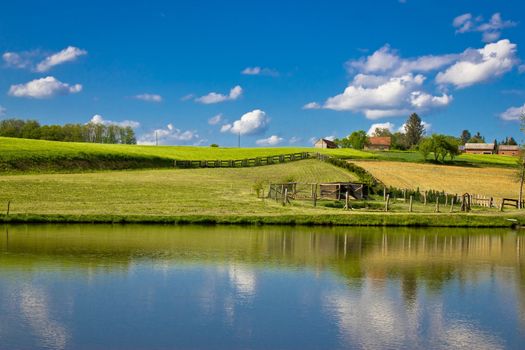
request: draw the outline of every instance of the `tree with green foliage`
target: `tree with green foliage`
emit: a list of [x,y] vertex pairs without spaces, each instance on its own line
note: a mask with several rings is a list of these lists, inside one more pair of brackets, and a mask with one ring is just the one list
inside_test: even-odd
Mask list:
[[392,136],[392,132],[387,128],[376,128],[373,133],[372,136],[377,137],[390,137]]
[[433,141],[432,139],[427,137],[428,138],[423,138],[418,145],[418,150],[422,155],[425,161],[427,158],[433,150]]
[[472,136],[469,130],[463,130],[460,136],[461,144],[463,145],[468,142],[471,138]]
[[365,131],[363,130],[359,130],[351,133],[347,138],[348,138],[348,142],[351,148],[361,150],[367,145],[368,141],[368,137]]
[[425,131],[421,118],[416,113],[412,113],[406,122],[405,127],[406,142],[408,147],[409,148],[418,144],[424,135]]
[[479,131],[466,142],[471,143],[485,143],[485,137],[481,135]]
[[136,139],[134,131],[131,127],[123,127],[112,124],[106,125],[98,123],[76,124],[54,125],[45,125],[41,126],[37,121],[31,120],[7,119],[0,121],[0,136],[7,137],[34,139],[39,139],[56,141],[77,142],[88,142],[118,144],[118,143],[127,144],[136,144]]

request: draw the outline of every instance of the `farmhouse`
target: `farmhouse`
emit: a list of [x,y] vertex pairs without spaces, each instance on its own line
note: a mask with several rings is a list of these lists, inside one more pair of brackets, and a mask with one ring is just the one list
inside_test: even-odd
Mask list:
[[319,139],[319,140],[315,142],[314,147],[316,148],[320,148],[324,149],[328,148],[332,149],[337,147],[336,143],[330,140],[324,139]]
[[378,150],[382,151],[385,150],[389,150],[391,145],[391,137],[387,136],[389,137],[370,137],[369,136],[367,145],[365,145],[365,150]]
[[464,152],[468,154],[494,154],[495,152],[495,145],[492,143],[466,143],[465,146]]
[[499,155],[503,155],[518,156],[520,151],[519,146],[515,145],[500,145],[498,148],[497,154]]

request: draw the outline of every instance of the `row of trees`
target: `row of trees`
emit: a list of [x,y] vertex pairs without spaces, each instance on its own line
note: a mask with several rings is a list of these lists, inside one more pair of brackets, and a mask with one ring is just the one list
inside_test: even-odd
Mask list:
[[130,126],[124,127],[112,124],[107,125],[99,123],[76,124],[54,125],[41,125],[38,121],[32,120],[10,119],[0,121],[0,136],[7,137],[48,140],[55,141],[80,142],[102,143],[115,144],[136,144],[136,138],[134,130]]
[[[459,139],[462,145],[466,143],[486,143],[485,137],[483,136],[478,132],[476,134],[472,135],[469,130],[463,130],[461,134],[460,135]],[[516,140],[512,137],[506,137],[505,139],[500,141],[494,140],[494,144],[497,146],[498,144],[503,145],[517,145],[517,144]]]
[[[404,132],[398,132],[392,133],[388,128],[377,128],[374,132],[372,136],[387,136],[392,138],[391,149],[408,150],[417,146],[424,136],[425,132],[424,126],[420,117],[415,113],[409,116],[409,117],[404,125]],[[368,141],[367,133],[363,130],[359,130],[342,139],[335,139],[334,141],[340,148],[347,148],[362,149],[367,145]]]

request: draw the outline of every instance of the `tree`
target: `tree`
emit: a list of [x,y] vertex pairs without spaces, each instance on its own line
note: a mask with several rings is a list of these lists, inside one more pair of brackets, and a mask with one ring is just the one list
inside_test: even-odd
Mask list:
[[481,135],[479,131],[467,141],[469,142],[467,143],[485,143],[485,138]]
[[471,133],[467,130],[463,130],[460,136],[461,144],[463,145],[468,142],[471,138],[472,137]]
[[425,138],[421,140],[418,146],[418,149],[419,151],[422,155],[424,159],[425,160],[426,160],[428,156],[433,150],[433,140],[430,138]]
[[406,141],[409,148],[418,144],[422,138],[425,132],[425,130],[420,117],[416,113],[412,113],[406,122],[405,127]]
[[368,142],[368,137],[365,131],[363,130],[360,130],[352,132],[352,134],[347,137],[350,147],[355,149],[362,150]]
[[391,137],[392,135],[391,131],[387,128],[376,128],[374,132],[373,131],[373,136],[378,137]]
[[405,134],[401,132],[395,132],[392,136],[391,145],[392,149],[402,150],[406,150],[410,148],[408,144],[406,134]]

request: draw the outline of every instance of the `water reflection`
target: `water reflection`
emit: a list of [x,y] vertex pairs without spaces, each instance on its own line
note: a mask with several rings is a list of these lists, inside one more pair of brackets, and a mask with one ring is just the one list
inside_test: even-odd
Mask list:
[[525,275],[523,271],[525,241],[522,233],[504,230],[248,227],[203,227],[80,225],[51,225],[31,226],[6,226],[0,242],[0,348],[50,348],[54,349],[93,348],[123,349],[132,348],[460,348],[492,349],[519,347],[525,340]]

